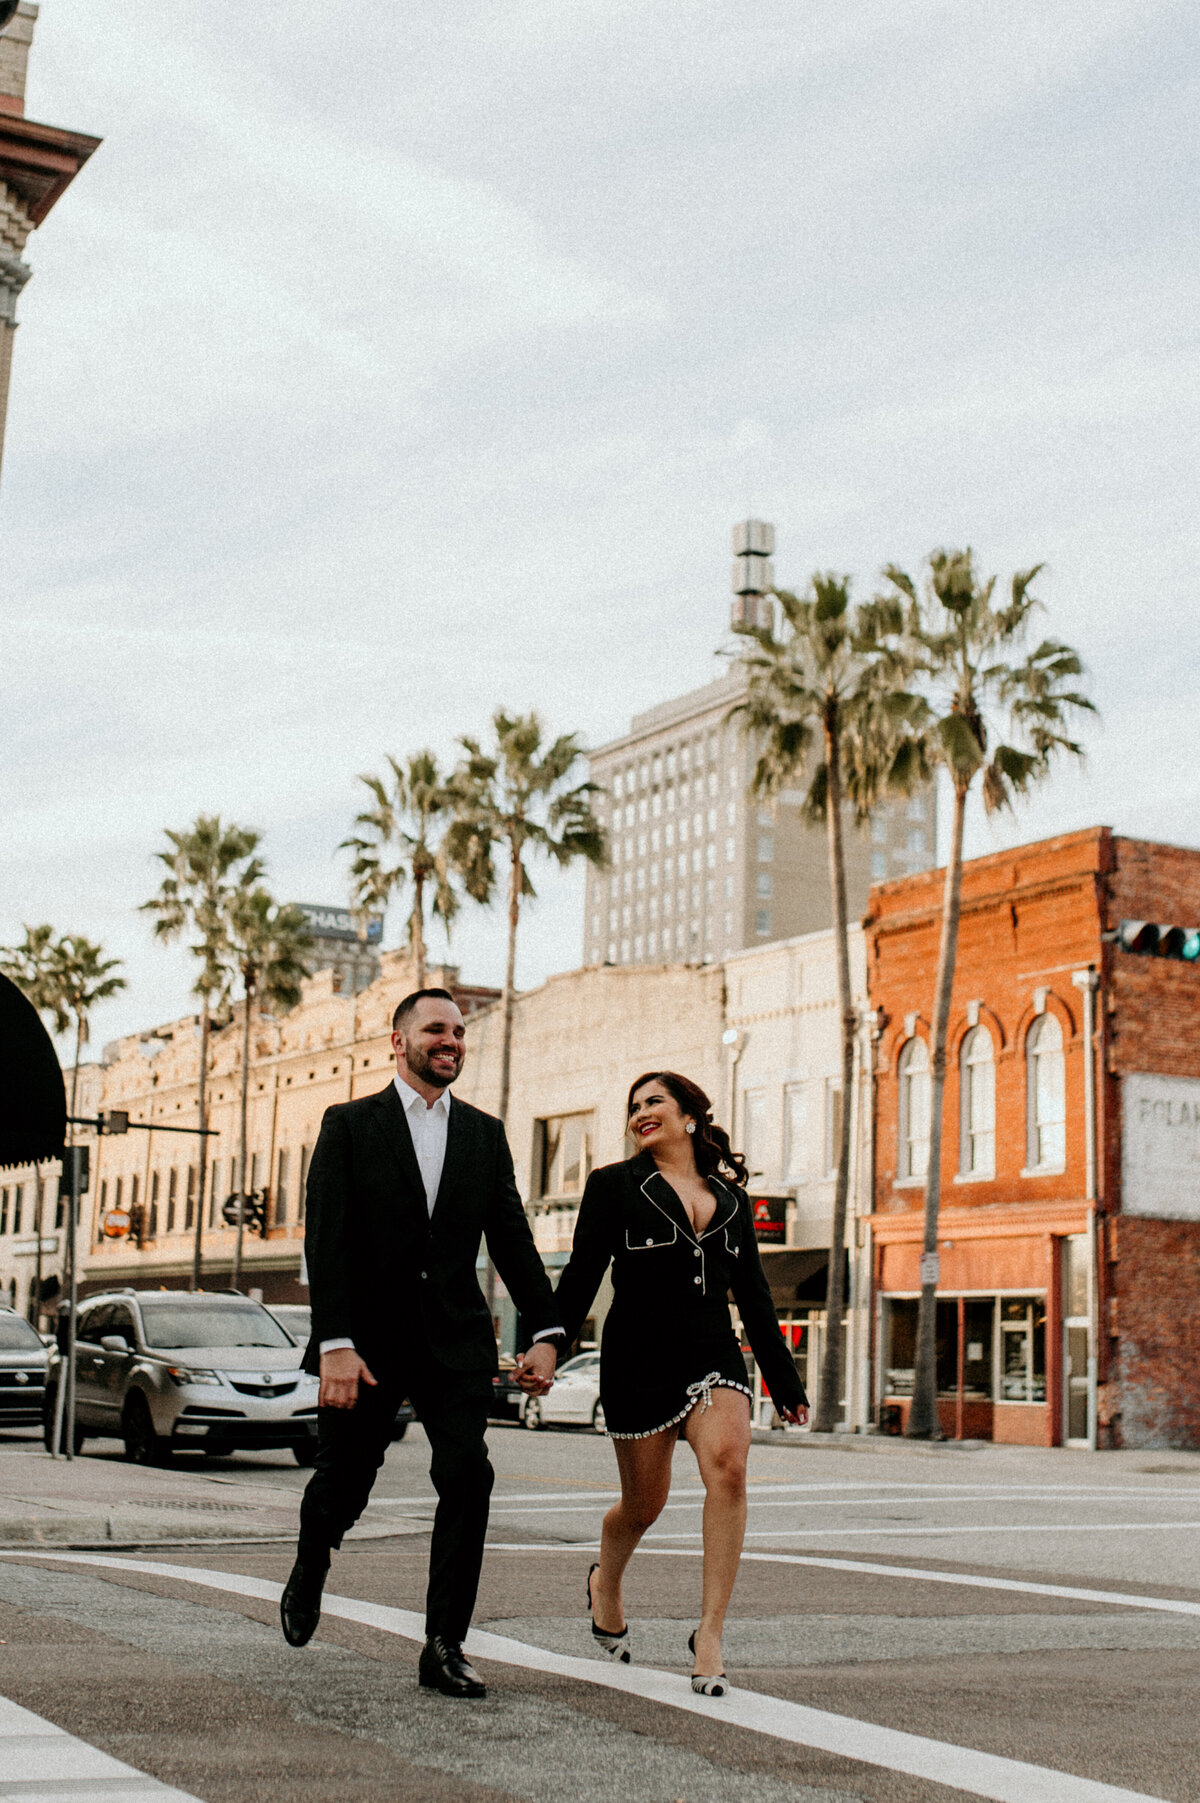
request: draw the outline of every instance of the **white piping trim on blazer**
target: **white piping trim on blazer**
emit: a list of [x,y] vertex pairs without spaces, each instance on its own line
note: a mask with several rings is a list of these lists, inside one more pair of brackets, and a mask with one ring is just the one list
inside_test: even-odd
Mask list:
[[[722,1180],[715,1176],[707,1180],[719,1187],[733,1203],[733,1214],[727,1215],[721,1220],[717,1218],[719,1210],[714,1210],[714,1216],[708,1228],[698,1237],[684,1228],[685,1238],[703,1255],[702,1241],[723,1227],[726,1231],[726,1247],[736,1256],[736,1249],[729,1248],[728,1231],[729,1222],[736,1217],[737,1203]],[[646,1199],[669,1221],[678,1237],[679,1224],[671,1214],[649,1193],[647,1186],[656,1176],[661,1177],[662,1173],[656,1170],[646,1177],[639,1186]],[[701,1256],[700,1288],[703,1296],[707,1294],[707,1261]],[[627,1250],[644,1250],[648,1248],[629,1248],[627,1231]]]

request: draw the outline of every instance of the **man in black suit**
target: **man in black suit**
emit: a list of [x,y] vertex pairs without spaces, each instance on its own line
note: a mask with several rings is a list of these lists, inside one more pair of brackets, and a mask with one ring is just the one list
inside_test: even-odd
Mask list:
[[484,1686],[462,1653],[478,1586],[493,1478],[485,1443],[486,1416],[497,1355],[493,1324],[475,1271],[481,1235],[533,1338],[530,1352],[517,1362],[523,1387],[537,1395],[550,1388],[561,1342],[554,1301],[516,1186],[503,1123],[448,1094],[463,1064],[465,1033],[462,1015],[447,990],[425,989],[403,999],[392,1018],[396,1076],[384,1091],[327,1109],[308,1173],[305,1244],[312,1308],[312,1336],[303,1363],[320,1378],[317,1463],[303,1496],[297,1560],[280,1603],[284,1635],[292,1645],[305,1645],[316,1628],[331,1552],[363,1511],[391,1439],[397,1404],[408,1395],[431,1444],[431,1477],[439,1497],[432,1537],[420,1682],[452,1696],[483,1696]]

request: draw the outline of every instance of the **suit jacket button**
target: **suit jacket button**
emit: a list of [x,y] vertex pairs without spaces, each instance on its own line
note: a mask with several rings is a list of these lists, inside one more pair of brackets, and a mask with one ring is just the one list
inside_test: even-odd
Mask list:
[[422,1280],[427,1280],[428,1276],[427,1271],[422,1271],[420,1274]]
[[697,1258],[701,1257],[701,1248],[697,1247],[694,1254]]
[[645,1242],[646,1247],[652,1247],[654,1243],[652,1238],[647,1238]]
[[698,1285],[702,1284],[702,1280],[701,1276],[697,1275],[694,1279],[694,1283]]

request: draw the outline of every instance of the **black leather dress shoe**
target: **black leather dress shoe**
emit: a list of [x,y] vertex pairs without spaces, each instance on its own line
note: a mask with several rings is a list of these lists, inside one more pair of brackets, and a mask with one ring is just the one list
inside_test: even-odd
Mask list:
[[319,1623],[322,1592],[329,1568],[329,1558],[298,1557],[282,1594],[280,1604],[281,1623],[285,1639],[293,1648],[307,1645]]
[[486,1687],[464,1655],[461,1643],[450,1643],[434,1635],[426,1641],[419,1659],[419,1681],[422,1686],[436,1689],[447,1696],[463,1698],[482,1698],[486,1696]]

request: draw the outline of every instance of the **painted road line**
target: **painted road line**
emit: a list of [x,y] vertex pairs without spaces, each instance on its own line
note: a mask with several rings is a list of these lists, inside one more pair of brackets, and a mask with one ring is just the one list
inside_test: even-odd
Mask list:
[[[1200,1602],[972,1574],[946,1572],[914,1566],[895,1567],[877,1562],[788,1553],[744,1552],[742,1561],[784,1564],[990,1590],[1042,1596],[1176,1614],[1200,1616]],[[540,1557],[552,1552],[577,1554],[596,1551],[599,1540],[572,1544],[520,1543],[488,1542],[487,1552],[525,1553]],[[667,1557],[702,1558],[702,1550],[647,1545],[644,1539],[637,1553]]]
[[163,1784],[59,1728],[51,1722],[0,1696],[0,1798],[39,1799],[46,1803],[134,1803],[197,1803],[189,1794]]
[[[592,1684],[781,1740],[939,1784],[999,1803],[1163,1803],[1162,1799],[1049,1768],[1018,1761],[811,1708],[759,1692],[734,1689],[721,1700],[694,1696],[687,1677],[650,1668],[615,1666],[562,1654],[480,1630],[471,1630],[464,1647],[475,1658]],[[283,1592],[280,1584],[241,1575],[157,1562],[45,1551],[40,1559],[151,1576],[274,1602]],[[416,1612],[325,1594],[322,1613],[423,1643],[424,1618]],[[0,1554],[30,1563],[28,1552]]]

